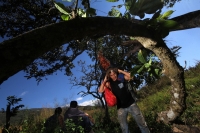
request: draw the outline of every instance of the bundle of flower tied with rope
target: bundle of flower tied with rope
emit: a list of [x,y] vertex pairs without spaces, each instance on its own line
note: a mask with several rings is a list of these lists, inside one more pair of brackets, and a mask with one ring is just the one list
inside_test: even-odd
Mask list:
[[[106,87],[104,93],[104,98],[107,104],[107,105],[111,107],[116,105],[117,104],[117,100],[116,96],[112,93],[112,88],[110,88]],[[98,59],[101,67],[106,71],[111,65],[109,60],[103,56],[102,52],[99,52],[98,55]]]

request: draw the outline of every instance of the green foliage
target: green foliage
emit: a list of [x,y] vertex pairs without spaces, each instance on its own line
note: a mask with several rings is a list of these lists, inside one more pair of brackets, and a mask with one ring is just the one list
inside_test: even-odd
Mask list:
[[80,17],[87,17],[87,12],[86,14],[85,10],[81,9],[78,9],[78,12],[77,12]]
[[138,59],[141,63],[145,64],[147,61],[146,57],[147,59],[147,54],[146,50],[140,50],[138,53]]
[[70,17],[71,16],[67,15],[63,14],[65,15],[61,15],[62,20],[66,21],[70,19]]
[[[163,110],[167,109],[168,103],[169,105],[170,98],[170,94],[168,92],[169,88],[167,86],[164,90],[164,88],[158,88],[161,89],[161,90],[151,95],[144,99],[143,100],[143,101],[139,103],[140,108],[143,110],[147,110],[151,111],[150,110],[154,112],[154,116],[156,113],[157,112],[159,112]],[[160,103],[162,103],[162,106],[160,106]],[[156,112],[154,111],[155,109],[156,111]],[[148,89],[150,89],[149,87]]]
[[153,15],[151,19],[148,18],[143,21],[143,24],[147,26],[150,29],[154,30],[156,32],[156,36],[161,36],[163,38],[167,36],[169,34],[170,30],[172,30],[178,27],[179,25],[176,21],[172,20],[169,20],[170,15],[175,11],[170,10],[162,14],[160,14],[161,12],[161,10],[160,10],[158,11]]
[[158,18],[161,19],[168,19],[170,15],[175,11],[172,10],[170,10],[164,13],[164,14],[159,16]]
[[[64,5],[64,4],[58,2],[54,2],[55,6],[62,14],[61,16],[62,20],[67,21],[77,16],[78,15],[80,17],[88,17],[89,15],[92,16],[96,16],[96,9],[92,8],[88,8],[85,10],[80,8],[74,9],[77,11],[73,11],[69,12],[69,11]],[[76,16],[71,15],[73,14]],[[75,14],[76,13],[78,14]]]
[[93,127],[95,133],[109,133],[113,132],[117,133],[121,133],[120,125],[119,124],[117,118],[117,111],[115,107],[111,107],[110,109],[109,107],[109,114],[110,120],[107,115],[106,117],[105,114],[105,110],[104,110],[100,108],[96,111],[94,112],[93,117],[95,121],[94,129]]
[[[157,123],[156,121],[157,113],[164,110],[168,110],[168,105],[170,101],[170,80],[165,78],[165,76],[164,75],[161,79],[152,85],[148,86],[145,87],[140,90],[138,95],[140,95],[143,98],[139,100],[141,100],[138,104],[141,109],[144,113],[143,113],[148,124],[150,128],[152,133],[169,132],[170,130],[170,125],[165,125],[161,123]],[[186,102],[187,108],[178,120],[186,125],[196,125],[196,126],[200,127],[200,122],[199,117],[195,117],[200,115],[200,96],[199,98],[200,92],[200,83],[199,78],[200,78],[198,74],[200,70],[200,65],[199,62],[196,66],[191,68],[185,72],[185,77],[189,77],[185,79],[187,97]]]
[[[80,125],[76,125],[71,119],[67,119],[65,122],[65,132],[79,133],[84,133],[84,128],[81,126]],[[79,119],[80,123],[82,120],[83,119]]]
[[132,76],[136,74],[141,74],[145,72],[149,73],[149,76],[153,76],[157,78],[159,78],[161,75],[161,68],[158,67],[154,64],[157,64],[158,61],[154,60],[156,61],[153,61],[152,57],[149,58],[147,53],[145,49],[141,50],[139,50],[138,55],[138,60],[139,60],[141,64],[137,65],[135,65],[131,71],[131,74]]
[[34,119],[35,115],[33,114],[26,114],[26,115],[23,120],[22,120],[20,124],[21,126],[21,131],[18,133],[25,133],[29,132],[30,133],[34,133],[38,132],[43,133],[45,130],[44,123],[43,121],[35,122]]
[[151,14],[155,13],[155,12],[163,7],[163,1],[161,0],[126,0],[125,3],[126,6],[125,6],[127,10],[128,10],[130,14],[139,16],[140,18],[144,18],[146,12],[146,14]]
[[185,124],[190,125],[198,125],[199,128],[200,124],[200,118],[199,120],[200,112],[200,80],[199,82],[200,76],[199,77],[200,68],[200,64],[198,61],[196,65],[197,66],[191,67],[185,72],[185,77],[186,77],[185,81],[186,89],[187,96],[186,103],[187,108],[181,117],[180,120],[184,122]]
[[70,15],[69,14],[66,7],[61,3],[57,2],[54,2],[56,8],[62,13],[66,15]]
[[54,2],[55,7],[64,15],[61,15],[61,18],[65,21],[70,20],[72,17],[70,13],[69,14],[68,10],[64,5],[64,4],[58,2]]
[[92,8],[88,8],[86,11],[86,13],[91,14],[89,15],[94,15],[95,17],[96,13],[96,9]]
[[131,17],[130,13],[126,12],[128,13],[125,13],[123,17],[129,20],[131,19]]
[[111,11],[108,12],[109,17],[110,16],[117,17],[122,17],[122,15],[120,11],[115,9],[116,8],[112,8]]

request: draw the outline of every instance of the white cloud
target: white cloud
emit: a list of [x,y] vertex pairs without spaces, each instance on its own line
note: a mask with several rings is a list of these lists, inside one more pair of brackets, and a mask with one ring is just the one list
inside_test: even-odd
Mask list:
[[79,103],[79,106],[94,106],[95,104],[96,102],[97,104],[97,100],[87,100],[89,101],[85,101],[81,103]]
[[23,96],[29,92],[27,91],[25,91],[21,93],[20,96]]
[[84,98],[80,97],[75,100],[78,101],[79,101],[83,99]]

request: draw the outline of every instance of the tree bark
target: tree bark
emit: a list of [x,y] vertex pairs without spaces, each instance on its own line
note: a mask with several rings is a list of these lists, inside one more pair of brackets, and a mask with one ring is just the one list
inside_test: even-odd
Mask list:
[[163,121],[164,123],[168,123],[172,122],[178,118],[184,111],[186,108],[186,96],[185,87],[184,74],[184,70],[179,64],[173,54],[170,50],[166,45],[163,40],[156,42],[154,40],[142,37],[133,37],[137,40],[146,48],[154,52],[159,59],[161,60],[163,67],[163,74],[164,74],[170,78],[171,82],[171,98],[170,102],[169,109],[168,111],[164,111],[160,113],[158,113],[158,117],[157,120],[159,121]]
[[200,10],[195,11],[191,12],[190,12],[186,14],[175,17],[170,20],[173,20],[179,23],[179,27],[175,29],[174,29],[171,31],[184,30],[194,28],[200,27]]

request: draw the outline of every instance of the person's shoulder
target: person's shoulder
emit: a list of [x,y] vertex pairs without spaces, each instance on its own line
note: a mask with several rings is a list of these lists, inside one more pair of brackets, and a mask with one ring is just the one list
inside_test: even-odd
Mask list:
[[85,112],[81,110],[78,109],[78,113],[81,114],[85,114]]

